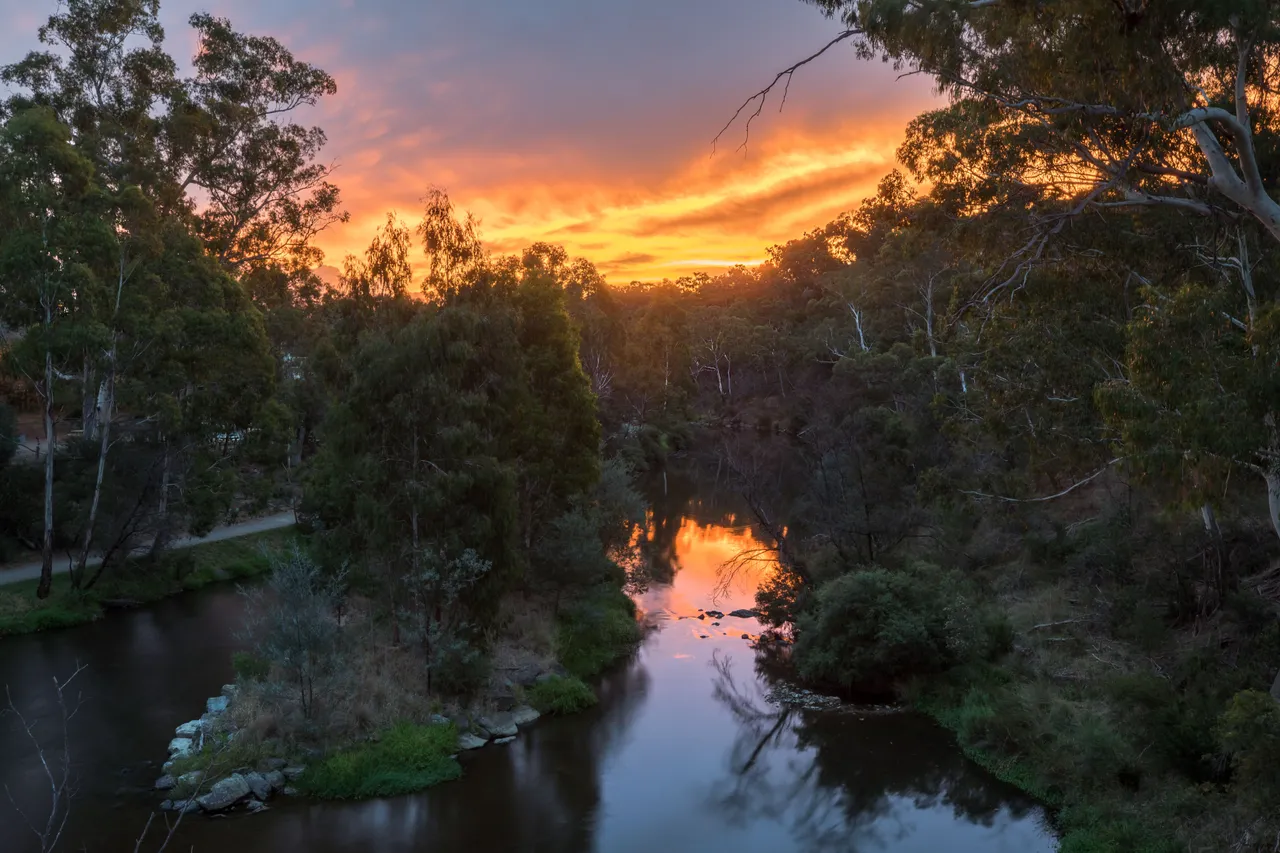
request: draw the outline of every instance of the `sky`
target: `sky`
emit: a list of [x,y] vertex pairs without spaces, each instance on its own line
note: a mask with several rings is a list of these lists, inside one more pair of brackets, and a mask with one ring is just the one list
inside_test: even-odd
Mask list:
[[[730,129],[713,151],[712,140],[740,103],[782,68],[816,51],[839,31],[839,25],[796,0],[161,0],[169,52],[184,62],[195,45],[185,19],[197,10],[228,17],[238,29],[276,37],[298,57],[333,74],[339,92],[299,118],[325,128],[329,141],[322,156],[333,163],[351,221],[323,233],[318,241],[330,266],[363,248],[390,210],[412,224],[420,218],[420,200],[431,185],[445,188],[457,207],[477,215],[487,248],[512,254],[538,239],[564,245],[570,255],[590,258],[613,284],[686,275],[765,259],[767,246],[790,240],[854,207],[895,164],[894,154],[909,119],[939,103],[924,77],[906,77],[879,61],[860,61],[845,43],[797,73],[783,111],[774,99],[754,123],[746,150],[741,124]],[[0,0],[0,63],[12,62],[36,45],[35,31],[55,8],[55,0]]]

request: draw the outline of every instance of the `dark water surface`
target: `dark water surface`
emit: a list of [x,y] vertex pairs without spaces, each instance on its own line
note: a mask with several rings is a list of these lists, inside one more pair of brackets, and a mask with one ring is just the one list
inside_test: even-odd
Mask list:
[[[1057,849],[1038,806],[965,760],[947,734],[919,716],[784,711],[763,701],[767,687],[744,633],[757,634],[756,622],[726,616],[718,628],[696,618],[700,607],[726,611],[752,605],[751,579],[745,579],[712,604],[720,562],[754,542],[750,529],[712,502],[687,495],[679,508],[657,505],[646,536],[661,565],[654,584],[638,600],[654,629],[635,657],[602,680],[599,707],[573,718],[541,720],[512,743],[462,754],[465,777],[419,795],[356,804],[315,804],[277,800],[266,813],[211,819],[189,815],[170,850],[203,853],[278,853],[282,851],[546,851],[550,853],[631,853],[841,851],[904,853],[1044,853]],[[229,660],[243,611],[240,597],[228,588],[184,597],[78,629],[0,641],[0,684],[9,684],[17,706],[41,718],[40,731],[57,748],[51,677],[72,672],[77,660],[89,666],[76,680],[85,702],[71,726],[71,745],[80,786],[61,851],[129,851],[159,797],[136,790],[152,784],[174,726],[199,714],[205,699],[231,678]],[[30,744],[8,718],[0,723],[0,779],[22,803],[38,811],[43,777]],[[0,796],[0,852],[38,850],[7,802]]]

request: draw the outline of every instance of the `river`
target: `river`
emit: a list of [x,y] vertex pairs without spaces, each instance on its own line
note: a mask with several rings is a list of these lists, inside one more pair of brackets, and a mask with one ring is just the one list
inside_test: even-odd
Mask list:
[[[645,534],[656,565],[652,582],[636,599],[652,630],[634,657],[600,679],[598,707],[576,717],[540,720],[513,743],[462,754],[465,778],[413,796],[354,804],[277,800],[262,814],[186,818],[170,850],[221,853],[400,851],[532,851],[551,853],[678,853],[719,849],[742,853],[800,851],[863,853],[1046,853],[1057,848],[1040,807],[964,759],[947,733],[915,714],[782,711],[764,700],[768,686],[750,642],[760,627],[748,618],[698,619],[699,609],[751,608],[754,580],[746,575],[713,603],[722,562],[757,541],[730,498],[687,479],[674,478],[659,489]],[[74,683],[82,702],[69,728],[77,791],[60,851],[129,852],[159,797],[148,790],[173,727],[195,715],[232,675],[229,660],[242,618],[242,599],[230,588],[183,596],[77,629],[0,641],[0,678],[54,755],[59,745],[51,679],[86,665]],[[34,749],[11,716],[0,721],[0,781],[34,814],[47,790]],[[39,850],[18,816],[0,796],[0,852]]]

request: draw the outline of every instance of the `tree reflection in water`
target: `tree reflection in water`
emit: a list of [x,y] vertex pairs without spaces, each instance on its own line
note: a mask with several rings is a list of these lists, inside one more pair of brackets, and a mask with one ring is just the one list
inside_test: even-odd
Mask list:
[[[929,810],[947,809],[955,818],[1001,835],[1010,823],[1040,811],[1034,802],[998,782],[964,759],[945,734],[929,721],[910,714],[858,714],[846,712],[814,712],[768,703],[765,698],[767,678],[757,660],[757,677],[738,679],[729,656],[714,654],[714,699],[726,708],[739,728],[728,757],[728,777],[714,784],[708,800],[732,826],[745,826],[765,818],[787,827],[799,850],[819,852],[838,851],[853,853],[891,849],[908,838],[944,828],[921,818]],[[926,849],[964,850],[953,837],[940,837]]]

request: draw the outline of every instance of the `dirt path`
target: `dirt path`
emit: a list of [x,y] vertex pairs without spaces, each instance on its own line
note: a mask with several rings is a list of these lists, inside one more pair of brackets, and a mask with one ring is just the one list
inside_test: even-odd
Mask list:
[[[188,548],[193,546],[252,535],[293,526],[297,522],[292,510],[214,529],[204,537],[184,537],[173,540],[168,547],[174,549]],[[38,559],[0,565],[0,585],[35,579],[39,577],[41,569],[41,561]],[[54,574],[65,573],[69,570],[70,562],[64,554],[55,556]],[[92,557],[88,562],[89,567],[97,566],[100,560]]]

